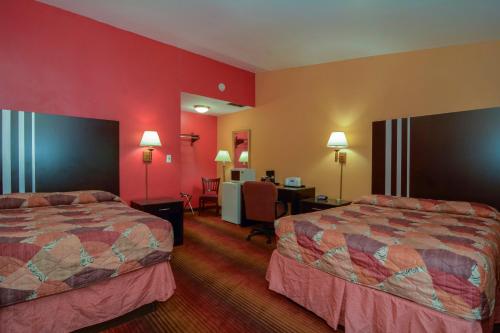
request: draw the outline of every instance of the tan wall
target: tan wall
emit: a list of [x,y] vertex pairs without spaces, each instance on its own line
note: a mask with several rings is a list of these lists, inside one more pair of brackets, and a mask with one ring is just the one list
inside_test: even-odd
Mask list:
[[295,175],[300,176],[306,185],[315,185],[318,193],[324,193],[332,197],[338,196],[339,166],[333,163],[333,152],[325,147],[330,132],[336,130],[345,131],[350,145],[344,176],[344,197],[350,199],[369,193],[371,188],[371,121],[411,116],[449,112],[500,106],[500,42],[493,42],[404,53],[351,60],[256,74],[256,108],[218,118],[218,145],[220,149],[231,147],[231,134],[232,130],[248,128],[252,130],[251,155],[251,167],[256,169],[258,178],[268,169],[275,169],[279,180]]

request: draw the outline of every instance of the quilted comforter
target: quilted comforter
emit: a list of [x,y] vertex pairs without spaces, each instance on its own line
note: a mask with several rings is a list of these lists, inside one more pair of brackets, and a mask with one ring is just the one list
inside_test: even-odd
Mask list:
[[171,224],[161,219],[129,207],[113,194],[99,191],[34,194],[17,194],[0,196],[0,306],[5,306],[85,286],[95,282],[110,278],[150,265],[169,260],[173,245],[173,236]]
[[275,222],[279,253],[292,259],[349,281],[387,292],[445,313],[469,320],[482,320],[490,317],[494,311],[497,283],[500,236],[500,215],[494,208],[479,204],[382,196],[366,196],[352,205],[323,211],[281,218]]

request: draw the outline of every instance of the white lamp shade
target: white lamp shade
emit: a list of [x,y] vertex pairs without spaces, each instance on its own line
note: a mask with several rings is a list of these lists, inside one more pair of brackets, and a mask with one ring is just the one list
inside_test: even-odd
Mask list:
[[158,133],[155,131],[145,131],[142,137],[140,144],[140,146],[153,147],[161,146],[161,142]]
[[242,151],[242,153],[241,153],[239,158],[239,162],[244,163],[248,163],[249,158],[249,154],[248,151]]
[[337,149],[341,149],[346,148],[348,147],[348,143],[344,132],[332,132],[329,138],[327,145],[327,147]]
[[229,152],[226,150],[219,150],[215,158],[215,161],[218,162],[223,162],[223,163],[227,162],[231,162],[231,160]]

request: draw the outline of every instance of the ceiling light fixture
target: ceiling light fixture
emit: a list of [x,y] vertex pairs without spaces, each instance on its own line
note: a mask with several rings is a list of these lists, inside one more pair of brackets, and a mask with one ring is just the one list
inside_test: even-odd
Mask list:
[[210,109],[210,107],[209,106],[199,105],[195,105],[193,109],[199,113],[205,113],[209,111]]

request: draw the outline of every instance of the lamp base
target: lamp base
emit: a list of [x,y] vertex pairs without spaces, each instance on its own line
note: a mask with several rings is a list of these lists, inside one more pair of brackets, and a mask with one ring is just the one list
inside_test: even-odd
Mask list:
[[148,148],[143,151],[143,162],[146,163],[151,163],[152,161],[152,155],[153,149]]
[[346,152],[339,152],[338,155],[338,162],[345,165],[347,156]]

